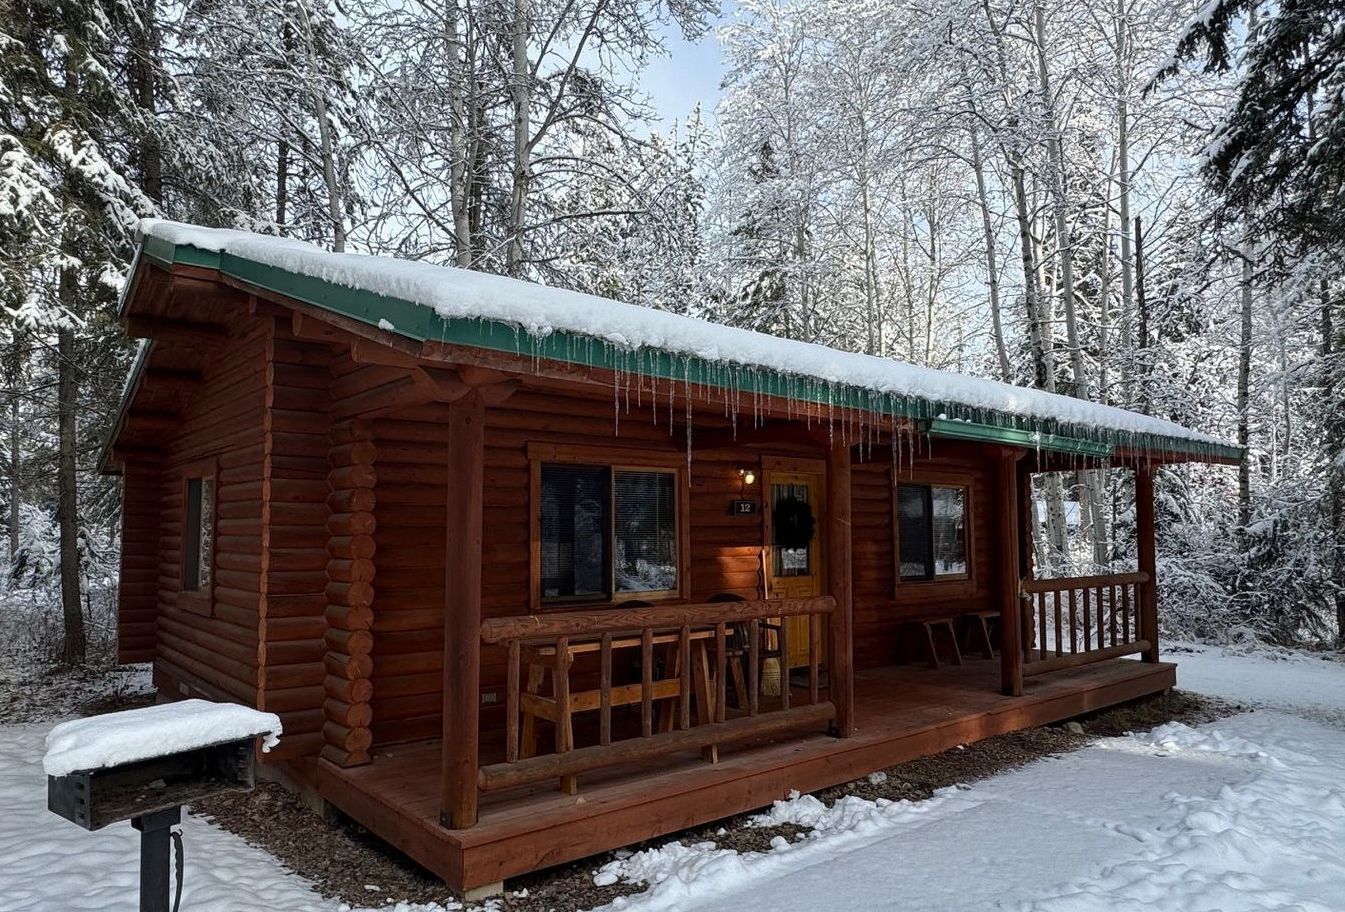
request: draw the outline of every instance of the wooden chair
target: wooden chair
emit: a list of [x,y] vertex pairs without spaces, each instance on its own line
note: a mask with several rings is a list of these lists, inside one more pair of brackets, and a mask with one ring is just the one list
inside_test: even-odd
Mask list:
[[[730,626],[726,642],[727,665],[732,678],[738,709],[745,709],[750,706],[751,698],[745,667],[750,655],[749,624],[737,623]],[[783,659],[779,646],[781,640],[779,624],[762,621],[757,625],[763,641],[758,644],[758,662],[762,663],[769,658]],[[711,603],[730,603],[747,601],[740,594],[729,592],[720,592],[706,600]],[[782,686],[788,686],[783,680],[782,673]],[[758,680],[760,680],[760,668],[758,668]]]

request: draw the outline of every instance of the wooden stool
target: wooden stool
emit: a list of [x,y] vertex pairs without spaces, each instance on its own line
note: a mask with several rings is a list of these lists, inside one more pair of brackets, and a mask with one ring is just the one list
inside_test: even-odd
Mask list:
[[991,625],[993,625],[997,634],[1001,615],[998,610],[984,610],[964,613],[961,617],[964,623],[965,637],[964,641],[968,648],[978,648],[986,659],[996,658],[995,639],[991,633]]
[[948,641],[951,647],[953,656],[952,660],[953,664],[960,666],[964,663],[959,647],[954,615],[923,619],[915,622],[921,625],[924,631],[924,639],[929,666],[936,671],[941,667],[935,637],[935,628],[946,631]]

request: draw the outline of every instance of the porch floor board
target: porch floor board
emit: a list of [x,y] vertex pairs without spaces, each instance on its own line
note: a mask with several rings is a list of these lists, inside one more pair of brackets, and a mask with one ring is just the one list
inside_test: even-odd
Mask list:
[[842,783],[901,762],[1002,733],[1053,722],[1171,688],[1176,681],[1175,664],[1116,660],[1026,680],[1021,699],[998,694],[999,661],[969,659],[965,665],[931,669],[907,665],[859,671],[855,680],[857,735],[841,741],[821,733],[721,749],[721,762],[709,765],[694,751],[630,767],[598,771],[580,776],[578,796],[563,795],[553,783],[482,796],[478,826],[452,831],[439,826],[439,741],[415,742],[378,748],[368,765],[343,769],[321,760],[316,786],[324,799],[458,889],[470,889],[764,806],[794,789],[806,792]]

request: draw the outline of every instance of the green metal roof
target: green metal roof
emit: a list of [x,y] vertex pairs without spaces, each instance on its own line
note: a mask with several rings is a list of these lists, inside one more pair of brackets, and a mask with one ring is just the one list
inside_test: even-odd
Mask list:
[[930,435],[999,443],[1104,458],[1116,448],[1214,461],[1239,461],[1243,453],[1237,446],[1173,436],[1137,433],[1092,426],[1072,426],[1067,423],[969,407],[960,403],[901,396],[852,385],[830,384],[819,379],[768,369],[729,364],[653,348],[624,349],[587,336],[559,331],[532,337],[511,324],[487,319],[443,317],[432,308],[408,300],[341,285],[222,251],[210,251],[146,234],[136,257],[166,267],[187,265],[217,270],[251,285],[378,327],[383,320],[394,326],[388,332],[420,341],[434,341],[616,371],[620,374],[650,376],[698,388],[715,388],[735,392],[748,407],[752,396],[760,395],[921,421]]

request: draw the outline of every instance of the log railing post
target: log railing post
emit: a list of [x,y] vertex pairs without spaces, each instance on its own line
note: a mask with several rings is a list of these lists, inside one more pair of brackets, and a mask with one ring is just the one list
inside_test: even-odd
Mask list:
[[1153,663],[1159,662],[1159,647],[1157,605],[1156,540],[1155,530],[1153,466],[1147,463],[1138,463],[1135,469],[1136,524],[1138,567],[1140,572],[1147,574],[1148,579],[1139,586],[1138,624],[1140,639],[1148,640],[1149,648],[1143,653],[1143,661]]
[[855,733],[853,666],[852,537],[851,466],[850,445],[839,434],[829,450],[827,465],[827,575],[830,593],[836,603],[829,620],[828,671],[830,699],[836,708],[835,727],[839,737],[849,737]]
[[444,624],[443,708],[441,754],[442,774],[441,825],[453,828],[469,827],[477,822],[480,664],[481,584],[485,411],[482,393],[477,388],[450,404],[446,423],[448,434]]
[[1021,535],[1031,535],[1031,530],[1020,528],[1023,514],[1020,505],[1020,475],[1018,463],[1026,451],[1014,448],[1004,448],[1000,454],[998,467],[1000,547],[999,562],[1001,657],[1001,691],[1008,696],[1021,696],[1023,685],[1023,607],[1020,590],[1023,557],[1020,548]]

